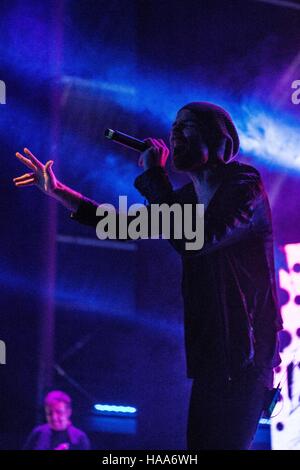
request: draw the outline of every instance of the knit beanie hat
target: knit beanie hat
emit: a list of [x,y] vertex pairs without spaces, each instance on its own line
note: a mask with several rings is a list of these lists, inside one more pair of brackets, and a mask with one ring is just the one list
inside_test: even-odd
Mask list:
[[197,118],[201,127],[202,132],[210,153],[216,156],[217,159],[227,163],[235,157],[239,149],[239,137],[235,126],[228,112],[219,106],[208,102],[191,102],[181,108],[190,110]]

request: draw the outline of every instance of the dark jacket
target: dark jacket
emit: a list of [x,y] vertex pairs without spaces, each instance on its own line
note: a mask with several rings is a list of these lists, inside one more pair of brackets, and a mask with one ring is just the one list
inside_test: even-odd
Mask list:
[[[22,450],[52,450],[58,445],[64,443],[69,443],[69,450],[90,450],[90,444],[89,440],[87,436],[84,432],[72,425],[67,428],[66,432],[58,432],[52,431],[48,424],[44,424],[38,426],[32,430]],[[55,436],[55,434],[59,434],[62,436]]]
[[[213,373],[224,375],[225,378],[233,377],[249,366],[254,366],[256,370],[267,383],[270,377],[269,372],[279,363],[277,331],[283,328],[277,302],[274,268],[272,227],[271,216],[268,200],[258,171],[249,165],[234,162],[219,167],[221,183],[206,209],[204,218],[205,240],[203,248],[198,251],[185,251],[185,240],[170,239],[171,244],[181,256],[183,269],[182,276],[182,290],[185,314],[185,337],[188,377],[207,377]],[[139,175],[135,181],[135,186],[149,202],[158,204],[189,203],[194,205],[198,202],[193,184],[189,183],[178,190],[174,191],[165,170],[160,167],[154,167]],[[71,216],[80,222],[95,226],[100,219],[95,215],[95,202],[84,199],[77,212]]]

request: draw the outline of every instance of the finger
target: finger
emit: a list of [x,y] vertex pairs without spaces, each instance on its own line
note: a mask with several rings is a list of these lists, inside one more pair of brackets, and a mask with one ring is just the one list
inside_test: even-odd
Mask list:
[[49,175],[49,176],[53,177],[54,175],[53,171],[52,170],[52,166],[54,162],[51,160],[49,160],[45,165],[45,170]]
[[161,139],[152,139],[155,141],[156,147],[157,148],[164,153],[167,148],[163,140]]
[[35,175],[32,173],[27,173],[25,174],[24,174],[21,176],[14,178],[13,181],[16,182],[23,181],[25,179],[31,178]]
[[162,160],[163,166],[165,165],[169,154],[169,148],[168,148],[163,140],[164,139],[157,139],[158,143],[160,146]]
[[51,160],[47,161],[45,165],[45,169],[51,168],[54,162],[52,161],[54,160]]
[[24,181],[15,183],[16,188],[17,187],[32,186],[35,182],[34,178],[29,178],[31,179],[28,179]]
[[168,155],[169,153],[169,149],[163,139],[158,139],[159,143],[160,143],[161,147],[163,150],[164,155]]
[[161,142],[161,139],[155,139],[155,141],[157,148],[159,148],[160,151],[162,151],[162,154],[165,150],[166,146],[164,142]]
[[163,153],[162,159],[163,163],[163,165],[165,165],[167,161],[169,154],[169,149],[166,149]]
[[166,144],[163,139],[158,139],[158,143],[163,150],[164,154],[167,153],[169,153],[169,150]]
[[153,147],[157,149],[158,148],[154,138],[147,138],[143,140],[148,143],[151,147]]
[[161,142],[160,139],[153,139],[155,143],[155,147],[158,151],[161,157],[165,158],[166,154],[166,150],[167,148],[164,143]]
[[163,147],[167,148],[167,146],[163,139],[158,139],[158,140]]
[[161,145],[158,140],[153,138],[152,140],[153,144],[154,147],[158,150],[162,149],[161,148]]
[[30,159],[36,166],[37,168],[41,169],[43,168],[43,164],[32,154],[28,148],[24,148],[24,151],[26,154]]
[[28,167],[31,169],[36,171],[36,168],[32,162],[28,159],[23,156],[23,155],[18,152],[15,153],[17,154],[15,154],[18,159]]

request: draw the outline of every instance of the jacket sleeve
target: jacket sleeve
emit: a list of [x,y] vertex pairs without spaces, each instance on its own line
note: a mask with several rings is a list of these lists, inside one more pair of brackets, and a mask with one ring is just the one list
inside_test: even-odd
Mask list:
[[70,213],[70,218],[82,224],[94,227],[96,227],[99,220],[99,216],[96,216],[96,211],[99,204],[93,200],[85,197],[82,197],[78,207],[77,211]]
[[[157,166],[147,170],[136,178],[134,185],[140,192],[144,196],[148,199],[149,203],[157,203],[166,202],[171,204],[175,194],[166,172],[163,168]],[[93,200],[83,196],[78,208],[77,211],[71,213],[70,217],[74,220],[82,224],[96,227],[101,217],[96,215],[96,210],[99,205],[100,204]],[[149,206],[145,207],[149,210]]]
[[35,450],[36,445],[39,434],[36,428],[34,429],[33,429],[27,438],[24,445],[23,444],[22,450]]
[[[239,242],[245,238],[264,234],[270,226],[270,213],[266,204],[265,195],[259,173],[253,167],[247,167],[247,171],[243,170],[237,171],[222,184],[222,191],[216,195],[204,216],[204,244],[200,250],[185,250],[186,240],[169,240],[175,249],[185,257],[204,255],[221,248]],[[135,186],[150,203],[162,204],[163,203],[172,204],[177,202],[177,193],[173,189],[165,170],[160,167],[153,167],[136,178]]]
[[[96,228],[98,224],[105,216],[100,215],[96,215],[97,208],[101,205],[94,200],[84,197],[83,196],[79,205],[77,211],[71,213],[70,218],[82,224],[90,226]],[[120,218],[121,218],[120,214],[116,211],[115,215],[116,217],[116,238],[105,238],[109,240],[126,242],[135,241],[135,239],[130,238],[128,234],[128,228],[130,224],[136,217],[132,215],[126,214],[126,221],[124,224],[126,228],[127,225],[127,233],[120,238],[119,227]],[[147,210],[148,226],[150,226],[150,210],[149,206],[141,205]]]
[[91,446],[90,441],[85,433],[84,432],[80,438],[79,443],[79,449],[77,450],[91,450]]

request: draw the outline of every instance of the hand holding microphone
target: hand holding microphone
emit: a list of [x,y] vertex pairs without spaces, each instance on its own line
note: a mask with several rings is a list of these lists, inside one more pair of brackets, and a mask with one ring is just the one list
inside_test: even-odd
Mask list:
[[169,150],[162,138],[161,139],[148,138],[144,140],[149,144],[149,148],[142,153],[139,158],[138,165],[143,167],[145,171],[146,170],[152,167],[157,166],[165,167],[167,159],[169,154]]
[[156,166],[165,167],[169,152],[168,148],[162,139],[147,138],[143,141],[130,136],[121,132],[110,129],[106,129],[104,133],[105,137],[125,146],[137,151],[142,152],[139,158],[138,165],[143,167],[145,171],[150,168]]

